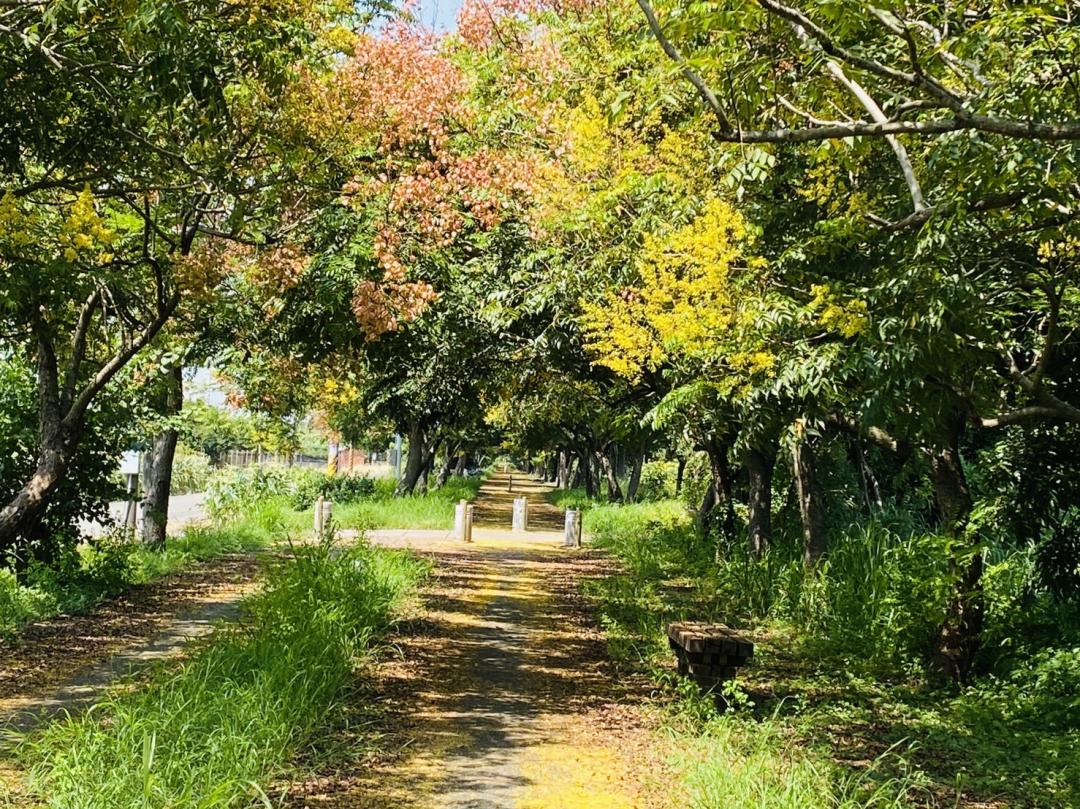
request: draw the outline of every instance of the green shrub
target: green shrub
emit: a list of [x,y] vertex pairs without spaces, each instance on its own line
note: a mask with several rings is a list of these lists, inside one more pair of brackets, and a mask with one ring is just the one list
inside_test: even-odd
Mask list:
[[676,488],[678,463],[673,461],[654,461],[643,464],[637,497],[638,501],[655,501],[672,499],[676,498]]
[[208,456],[202,453],[194,452],[178,452],[174,460],[171,485],[171,494],[184,494],[204,491],[214,472]]
[[292,506],[298,510],[306,510],[312,508],[316,499],[320,496],[337,504],[343,504],[371,498],[376,495],[377,488],[375,479],[361,476],[343,475],[332,476],[318,475],[304,478],[292,496]]
[[324,545],[296,547],[291,558],[270,568],[265,591],[245,601],[245,622],[222,628],[176,670],[162,669],[147,687],[103,701],[91,714],[49,725],[25,743],[20,753],[29,766],[32,789],[50,806],[71,809],[181,807],[240,807],[267,800],[263,786],[283,774],[292,756],[333,720],[338,698],[351,681],[357,658],[390,619],[395,605],[421,574],[421,565],[406,555],[361,544],[340,550]]
[[207,487],[206,510],[214,520],[221,521],[237,515],[242,515],[253,506],[264,500],[281,497],[290,498],[308,480],[320,475],[318,471],[299,468],[254,465],[247,467],[222,469],[212,477]]

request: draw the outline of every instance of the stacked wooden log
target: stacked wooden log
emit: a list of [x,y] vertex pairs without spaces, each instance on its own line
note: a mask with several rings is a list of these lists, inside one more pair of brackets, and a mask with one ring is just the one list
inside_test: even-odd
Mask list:
[[705,693],[713,691],[722,683],[735,677],[738,668],[744,666],[753,655],[754,644],[724,625],[693,622],[677,622],[669,625],[667,631],[670,646],[677,655],[679,674],[693,679]]

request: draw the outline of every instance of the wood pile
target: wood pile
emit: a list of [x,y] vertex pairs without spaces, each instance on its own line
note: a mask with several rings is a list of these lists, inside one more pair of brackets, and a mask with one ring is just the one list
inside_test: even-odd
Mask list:
[[676,652],[679,673],[694,680],[704,692],[712,692],[722,683],[735,677],[737,668],[744,666],[753,655],[754,645],[725,625],[690,622],[677,622],[669,625],[667,631],[670,647]]

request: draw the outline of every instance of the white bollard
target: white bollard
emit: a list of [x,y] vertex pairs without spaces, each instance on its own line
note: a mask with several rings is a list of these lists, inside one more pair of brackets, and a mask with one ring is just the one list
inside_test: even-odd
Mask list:
[[465,510],[464,529],[463,536],[465,542],[472,542],[472,537],[474,510],[474,506],[471,504],[467,504]]
[[582,541],[582,532],[581,511],[577,509],[567,509],[565,515],[564,542],[564,547],[571,547],[580,548]]
[[455,536],[458,540],[466,542],[471,541],[471,526],[469,518],[469,509],[471,508],[466,500],[461,499],[455,508]]
[[528,500],[524,497],[514,499],[512,523],[512,530],[515,532],[524,532],[528,530]]
[[320,539],[324,536],[331,521],[332,513],[332,502],[324,500],[321,496],[316,500],[314,507],[314,530],[316,537]]

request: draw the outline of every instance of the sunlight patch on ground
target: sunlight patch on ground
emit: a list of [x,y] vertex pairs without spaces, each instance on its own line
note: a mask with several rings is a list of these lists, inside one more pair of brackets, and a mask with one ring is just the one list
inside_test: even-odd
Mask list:
[[634,781],[622,756],[614,750],[592,744],[546,743],[529,749],[522,763],[522,775],[528,783],[516,804],[516,809],[634,809],[637,805],[634,797],[625,791],[624,784]]

